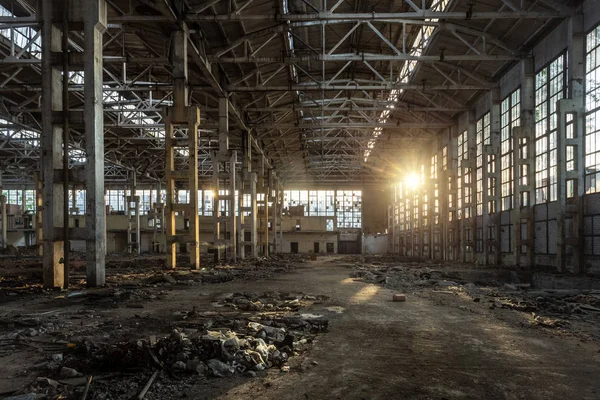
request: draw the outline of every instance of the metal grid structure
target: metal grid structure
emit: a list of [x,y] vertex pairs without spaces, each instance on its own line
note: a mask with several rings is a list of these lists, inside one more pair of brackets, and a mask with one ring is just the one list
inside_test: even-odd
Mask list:
[[[570,12],[556,0],[514,2],[507,0],[483,3],[458,0],[384,2],[350,1],[325,2],[310,0],[287,1],[107,0],[108,24],[103,46],[105,174],[107,182],[127,181],[128,171],[136,171],[139,182],[164,179],[164,123],[160,110],[172,104],[174,61],[170,44],[174,28],[187,27],[190,103],[202,109],[199,145],[199,179],[209,181],[212,175],[211,151],[218,149],[218,98],[228,98],[232,131],[252,131],[255,150],[267,154],[280,179],[297,182],[368,182],[389,180],[392,161],[418,147],[452,124],[452,117],[465,109],[483,91],[496,87],[498,73],[527,54],[528,44]],[[0,39],[2,115],[6,122],[0,137],[0,157],[6,182],[29,180],[40,164],[41,98],[40,18],[35,0],[1,0],[0,21],[4,29]],[[71,163],[77,164],[77,155],[84,156],[82,72],[73,72],[69,89]],[[84,37],[74,30],[69,36],[69,50],[74,65],[81,61]],[[238,136],[232,135],[232,149],[242,146]]]

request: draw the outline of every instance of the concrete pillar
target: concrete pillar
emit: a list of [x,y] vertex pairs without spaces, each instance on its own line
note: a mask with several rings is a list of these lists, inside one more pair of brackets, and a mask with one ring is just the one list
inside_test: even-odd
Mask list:
[[[242,259],[245,258],[246,246],[249,246],[254,249],[249,252],[254,255],[256,243],[251,241],[246,241],[246,232],[252,232],[252,226],[255,226],[256,214],[253,210],[252,205],[256,203],[256,193],[252,189],[252,181],[251,170],[252,172],[251,155],[252,150],[251,145],[250,134],[246,131],[241,131],[241,138],[242,147],[241,158],[242,166],[241,183],[239,189],[239,198],[240,206],[239,210],[238,239],[237,243],[238,247],[238,258]],[[244,196],[250,198],[250,204],[244,202]]]
[[[512,214],[513,232],[513,252],[516,265],[526,265],[530,267],[534,265],[534,256],[535,238],[533,208],[534,196],[534,150],[535,146],[534,135],[535,121],[534,117],[535,107],[535,72],[533,59],[529,58],[521,61],[520,79],[521,83],[521,105],[520,126],[512,128],[514,176],[514,206]],[[526,249],[526,258],[522,257],[523,249]]]
[[[173,106],[164,109],[166,165],[165,171],[166,189],[165,218],[166,224],[167,268],[175,268],[177,264],[177,249],[179,242],[179,237],[176,231],[175,214],[179,213],[184,215],[186,220],[186,227],[185,242],[189,251],[192,269],[200,269],[200,252],[198,204],[198,128],[200,121],[200,110],[196,107],[190,107],[188,103],[188,66],[187,51],[189,32],[185,24],[181,24],[178,30],[173,33],[171,39],[172,48],[171,57],[174,66],[173,73],[174,90],[173,95]],[[190,193],[189,202],[184,204],[175,202],[177,182],[184,183]],[[187,170],[175,166],[175,153],[178,148],[185,147],[188,153]],[[174,137],[175,126],[187,127],[187,138]]]
[[264,204],[264,209],[263,232],[263,256],[268,257],[270,253],[269,248],[269,200],[271,196],[271,188],[272,170],[269,168],[266,178],[263,182]]
[[[217,212],[214,217],[214,228],[215,258],[216,262],[221,256],[222,249],[224,248],[224,256],[229,259],[236,260],[238,255],[237,249],[237,227],[238,221],[235,213],[236,209],[235,202],[236,181],[237,175],[236,170],[237,154],[229,149],[229,100],[227,95],[219,99],[219,124],[218,128],[219,136],[219,149],[213,155],[213,184],[215,192],[215,208]],[[221,215],[218,206],[220,201],[225,202],[229,215]],[[224,194],[219,194],[220,189]]]
[[106,246],[104,187],[104,128],[102,100],[103,96],[103,66],[102,62],[103,40],[103,35],[107,27],[107,7],[104,0],[86,0],[82,2],[84,17],[85,50],[84,55],[84,73],[86,78],[84,84],[86,153],[87,157],[86,168],[86,229],[87,233],[86,244],[87,278],[87,285],[93,287],[105,285],[105,268]]
[[7,201],[6,196],[3,195],[2,171],[0,171],[0,216],[1,220],[0,235],[0,248],[6,248],[7,242],[7,216],[6,205]]
[[[484,265],[493,264],[497,266],[500,262],[500,180],[500,153],[501,103],[499,89],[495,89],[489,92],[490,114],[490,138],[489,143],[483,143],[483,239]],[[490,259],[490,252],[493,256],[493,260]]]
[[[585,78],[585,33],[583,29],[583,15],[577,14],[569,18],[568,25],[568,85],[569,91],[567,98],[557,101],[557,107],[558,129],[557,134],[557,195],[559,210],[557,217],[557,250],[558,270],[579,273],[585,272],[585,266],[583,260],[584,215],[585,173],[584,169],[585,123],[585,90],[584,86]],[[568,130],[567,125],[567,118],[572,118],[572,126]],[[567,226],[567,219],[571,221],[570,230]]]
[[[463,196],[463,215],[461,227],[462,228],[461,241],[462,246],[461,251],[462,262],[474,262],[474,253],[477,224],[476,211],[476,189],[477,150],[476,137],[477,133],[475,112],[472,108],[469,112],[469,119],[467,131],[467,146],[468,150],[466,160],[463,160],[463,168],[462,177],[468,176],[468,182],[462,184]],[[468,199],[465,199],[465,195],[468,195]]]
[[128,233],[127,231],[128,252],[140,254],[141,252],[141,242],[140,219],[140,198],[136,195],[137,183],[137,179],[135,171],[131,171],[130,176],[130,196],[126,196],[126,209],[128,220]]
[[229,101],[227,97],[220,97],[219,100],[219,119],[218,123],[219,143],[219,154],[226,156],[229,150]]
[[256,172],[251,172],[249,178],[249,185],[251,202],[250,206],[251,210],[249,225],[250,233],[250,255],[254,258],[258,256],[258,215],[257,192],[257,184],[258,178]]
[[449,260],[458,260],[460,242],[458,212],[458,198],[459,194],[457,182],[459,174],[457,162],[457,154],[456,141],[454,138],[455,134],[451,128],[448,129],[448,140],[446,146],[447,165],[443,175],[444,183],[444,189],[441,193],[445,193],[442,202],[442,215],[444,238],[444,259]]
[[161,197],[161,184],[160,182],[156,185],[155,192],[155,200],[152,206],[153,229],[153,233],[152,252],[161,252],[162,246],[161,234],[165,233],[164,218],[164,204]]
[[42,180],[40,178],[40,173],[36,172],[34,177],[35,183],[36,205],[35,228],[36,239],[36,243],[38,256],[43,257],[43,217],[42,218],[44,204],[43,197],[44,193]]
[[41,0],[41,13],[42,33],[41,37],[42,47],[42,127],[41,142],[42,146],[41,169],[44,181],[44,202],[43,225],[44,239],[43,262],[43,282],[45,288],[64,287],[64,265],[62,261],[64,254],[64,242],[59,228],[63,228],[65,201],[63,187],[63,183],[55,179],[55,171],[62,175],[63,139],[63,130],[62,125],[56,122],[63,118],[63,102],[61,94],[62,82],[62,69],[52,60],[62,57],[61,44],[61,32],[59,26],[61,16],[65,5],[63,1],[47,0]]
[[219,165],[218,156],[219,158],[218,152],[213,152],[212,156],[213,178],[213,192],[214,190],[213,199],[213,241],[214,245],[213,250],[214,258],[214,262],[217,263],[221,260],[222,255],[221,254],[221,224],[220,193]]
[[237,222],[235,198],[236,188],[236,171],[235,167],[237,162],[237,152],[231,152],[229,163],[230,170],[229,173],[229,185],[228,189],[229,193],[229,216],[228,220],[229,240],[227,251],[228,257],[234,261],[237,261]]

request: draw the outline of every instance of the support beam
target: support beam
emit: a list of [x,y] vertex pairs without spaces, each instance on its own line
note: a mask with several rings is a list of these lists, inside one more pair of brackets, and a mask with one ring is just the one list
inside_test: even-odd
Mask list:
[[[557,101],[557,117],[558,121],[557,140],[557,197],[559,209],[557,217],[557,250],[558,270],[562,272],[583,273],[586,268],[583,261],[584,247],[580,239],[584,237],[584,203],[585,185],[584,154],[585,122],[585,62],[586,58],[585,45],[585,33],[583,29],[583,15],[579,14],[569,18],[568,61],[568,84],[569,92],[567,98]],[[566,225],[570,220],[570,226]]]
[[535,107],[535,72],[533,58],[521,61],[520,79],[521,83],[521,107],[520,126],[512,128],[513,142],[514,188],[514,206],[512,214],[513,232],[513,252],[515,260],[515,265],[524,265],[531,268],[534,264],[534,243],[535,239],[533,205],[535,195],[533,181],[535,175],[534,164],[534,131],[535,121],[534,117]]
[[2,171],[0,171],[0,216],[1,220],[0,233],[0,249],[3,249],[7,247],[7,212],[6,208],[7,198],[2,194],[3,190]]
[[437,85],[424,85],[408,83],[383,83],[379,84],[357,83],[328,83],[291,84],[289,85],[265,85],[245,86],[225,85],[227,92],[278,92],[301,91],[320,91],[367,90],[383,90],[387,91],[392,90],[430,91],[477,90],[489,90],[495,88],[496,84],[459,84]]
[[63,183],[55,181],[54,170],[62,170],[63,140],[63,127],[55,122],[62,120],[63,102],[61,94],[62,71],[52,60],[61,53],[61,33],[57,16],[62,15],[63,1],[43,0],[41,4],[42,40],[42,152],[41,167],[44,183],[43,225],[44,239],[43,262],[43,282],[45,288],[63,287],[65,283],[65,273],[63,261],[65,245],[55,228],[64,228],[64,204],[69,199],[64,198]]
[[[234,13],[213,15],[197,14],[188,14],[185,19],[190,22],[209,21],[252,21],[279,22],[283,23],[290,22],[305,22],[311,25],[317,25],[335,23],[365,22],[370,21],[393,23],[411,23],[411,21],[436,20],[512,20],[525,19],[564,18],[568,16],[568,11],[527,11],[523,10],[505,11],[474,11],[470,12],[448,11],[434,11],[426,9],[422,9],[418,11],[382,13],[336,13],[325,11],[317,13],[293,14],[240,14]],[[113,22],[120,22],[137,21],[143,18],[144,21],[154,21],[158,18],[139,16],[125,16],[116,18]]]
[[[184,23],[172,35],[172,52],[174,99],[173,106],[165,109],[163,117],[165,125],[165,145],[166,165],[165,169],[166,195],[165,207],[167,260],[167,267],[171,269],[176,268],[178,245],[184,241],[188,250],[192,269],[200,269],[200,251],[198,205],[198,127],[200,123],[200,110],[196,107],[188,105],[188,42],[189,32]],[[178,184],[186,186],[190,193],[189,203],[183,204],[174,202],[177,192]],[[184,215],[184,231],[180,235],[176,229],[176,214]],[[176,159],[187,158],[186,166],[179,165]],[[176,127],[186,132],[187,138],[178,132],[176,137]]]
[[86,168],[86,239],[87,285],[91,287],[103,286],[105,282],[106,231],[104,188],[104,126],[102,101],[103,95],[103,72],[102,65],[103,35],[107,25],[106,19],[107,15],[106,4],[104,0],[86,0],[80,5],[83,6],[85,43],[84,57],[85,89],[84,95],[85,107]]
[[501,232],[500,209],[500,184],[501,180],[500,171],[500,130],[501,124],[500,95],[498,90],[493,90],[488,95],[490,110],[490,134],[489,141],[483,143],[483,196],[482,200],[483,228],[483,245],[484,265],[496,265],[500,264],[500,236]]

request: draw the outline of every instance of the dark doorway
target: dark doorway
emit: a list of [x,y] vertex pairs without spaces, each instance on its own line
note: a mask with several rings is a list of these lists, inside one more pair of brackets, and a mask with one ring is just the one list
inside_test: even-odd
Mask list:
[[334,253],[334,243],[327,243],[326,246],[327,253]]
[[314,242],[314,254],[318,254],[319,252],[319,242]]
[[297,254],[298,252],[298,242],[291,242],[291,253],[293,254]]
[[354,241],[340,241],[338,244],[338,253],[341,254],[358,254],[360,253],[358,243]]

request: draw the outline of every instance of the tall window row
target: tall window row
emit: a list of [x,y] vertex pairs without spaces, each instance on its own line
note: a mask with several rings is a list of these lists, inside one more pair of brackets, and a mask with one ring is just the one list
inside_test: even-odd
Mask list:
[[586,130],[585,141],[585,147],[586,151],[585,160],[585,187],[586,193],[595,193],[600,192],[600,26],[598,26],[587,35],[586,42],[586,111],[585,126]]
[[334,190],[288,190],[284,192],[284,208],[304,206],[304,215],[311,216],[334,216],[335,214],[336,198]]
[[565,97],[566,91],[566,54],[565,52],[536,74],[535,83],[535,203],[539,204],[557,200],[557,133],[558,119],[556,105],[557,101]]
[[14,190],[8,189],[10,190],[3,190],[2,195],[6,196],[7,204],[12,204],[20,206],[24,205],[23,204],[23,194],[25,197],[25,210],[22,211],[27,211],[32,212],[36,210],[36,195],[35,190],[19,190],[21,189]]
[[466,130],[457,136],[457,164],[458,168],[457,191],[457,219],[468,218],[472,216],[471,210],[472,194],[472,172],[470,168],[466,168],[465,164],[468,160],[469,145],[468,142],[468,132]]
[[483,209],[483,178],[484,166],[487,167],[487,164],[484,159],[484,145],[489,145],[491,140],[490,127],[490,114],[489,112],[477,121],[476,128],[476,213],[478,216],[482,215]]
[[513,181],[514,177],[513,160],[513,138],[512,129],[516,126],[520,125],[520,89],[517,89],[504,99],[501,104],[501,134],[500,141],[501,159],[500,163],[501,167],[501,210],[504,211],[512,209],[514,205],[514,190]]
[[362,218],[362,191],[343,191],[339,190],[336,192],[337,214],[337,222],[338,228],[361,228]]

